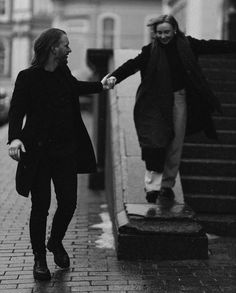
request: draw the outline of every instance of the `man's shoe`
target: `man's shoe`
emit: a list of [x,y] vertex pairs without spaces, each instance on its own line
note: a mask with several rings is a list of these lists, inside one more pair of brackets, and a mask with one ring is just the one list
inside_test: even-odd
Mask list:
[[146,194],[146,198],[147,202],[152,203],[156,203],[157,198],[159,195],[159,191],[147,191]]
[[47,266],[46,257],[46,255],[44,254],[35,254],[34,264],[33,269],[33,273],[34,279],[39,280],[49,280],[51,279],[51,275],[49,270]]
[[68,268],[70,265],[70,260],[68,255],[61,241],[52,241],[54,240],[50,238],[47,244],[47,249],[54,254],[54,261],[59,267],[64,268]]
[[162,187],[160,191],[159,197],[162,199],[164,199],[173,200],[175,196],[174,192],[173,192],[172,188],[166,187]]

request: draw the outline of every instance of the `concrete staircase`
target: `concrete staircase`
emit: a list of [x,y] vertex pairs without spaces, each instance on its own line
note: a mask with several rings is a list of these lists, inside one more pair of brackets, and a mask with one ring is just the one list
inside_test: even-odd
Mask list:
[[214,141],[207,139],[203,133],[192,136],[186,139],[184,147],[180,171],[185,198],[185,200],[197,214],[200,221],[208,232],[223,235],[227,235],[236,236],[236,55],[232,56],[206,56],[200,60],[203,69],[213,90],[220,99],[223,107],[224,114],[220,116],[216,115],[214,119],[219,137],[219,141]]

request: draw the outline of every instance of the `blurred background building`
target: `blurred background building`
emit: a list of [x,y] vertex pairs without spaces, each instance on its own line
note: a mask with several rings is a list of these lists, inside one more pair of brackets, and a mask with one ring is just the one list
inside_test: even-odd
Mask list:
[[236,40],[236,0],[163,0],[163,10],[164,12],[173,14],[179,22],[181,28],[187,35],[191,35],[197,38],[212,39],[225,39]]
[[51,26],[52,24],[52,18],[53,6],[50,0],[0,0],[0,123],[7,118],[7,110],[15,79],[18,72],[28,66],[32,57],[32,44],[33,40],[42,30]]
[[18,72],[23,69],[29,66],[33,52],[32,48],[35,37],[46,28],[52,27],[57,27],[65,30],[68,34],[72,51],[69,61],[69,65],[74,75],[82,79],[88,79],[91,74],[86,63],[86,52],[88,48],[139,48],[150,40],[149,32],[146,26],[149,19],[160,14],[162,10],[162,0],[156,0],[63,0],[0,0],[0,88],[10,95]]
[[187,33],[199,38],[236,39],[236,0],[230,0],[117,0],[0,0],[0,85],[1,91],[11,95],[12,88],[17,74],[20,70],[29,66],[32,55],[33,40],[43,30],[52,26],[64,29],[68,34],[72,51],[69,61],[69,65],[74,75],[82,79],[88,79],[91,74],[86,64],[86,49],[91,48],[122,48],[139,49],[150,40],[150,34],[146,25],[150,18],[157,16],[163,12],[173,13],[179,21],[181,29]]

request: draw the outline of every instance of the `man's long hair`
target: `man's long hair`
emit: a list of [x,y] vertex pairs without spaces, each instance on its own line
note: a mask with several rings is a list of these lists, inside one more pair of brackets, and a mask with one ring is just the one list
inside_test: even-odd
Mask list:
[[55,28],[51,28],[42,32],[36,39],[34,43],[34,55],[32,60],[31,63],[32,66],[38,66],[43,67],[46,63],[48,59],[51,50],[53,46],[55,46],[59,43],[60,39],[63,34],[66,34],[66,32],[60,29]]

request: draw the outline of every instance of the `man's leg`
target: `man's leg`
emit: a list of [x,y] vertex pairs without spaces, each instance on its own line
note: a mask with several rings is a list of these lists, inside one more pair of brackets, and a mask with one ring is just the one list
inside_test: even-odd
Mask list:
[[33,253],[42,253],[42,254],[46,253],[45,241],[48,211],[50,206],[51,196],[51,179],[49,162],[43,159],[39,164],[36,176],[31,191],[31,199],[32,203],[30,219],[30,235]]
[[45,242],[47,221],[48,211],[50,206],[51,194],[51,188],[50,183],[51,179],[50,168],[50,162],[44,157],[40,162],[37,171],[36,177],[31,190],[31,197],[32,205],[30,219],[30,235],[31,243],[34,255],[34,268],[33,270],[34,278],[38,280],[49,280],[51,277],[50,272],[47,266],[46,257],[46,251]]
[[51,238],[57,239],[62,241],[66,232],[68,226],[73,216],[74,212],[76,208],[77,198],[77,182],[76,163],[76,159],[74,155],[68,156],[62,158],[58,158],[54,165],[53,176],[53,180],[57,201],[57,209],[54,216],[52,226],[51,234]]
[[62,244],[62,241],[64,237],[75,210],[77,201],[77,182],[76,163],[76,159],[74,155],[70,155],[62,158],[59,157],[54,160],[53,175],[52,177],[55,188],[56,195],[57,201],[57,209],[53,219],[51,233],[50,238],[48,242],[47,247],[50,251],[54,253],[54,260],[57,265],[63,268],[67,268],[70,264],[69,257]]

